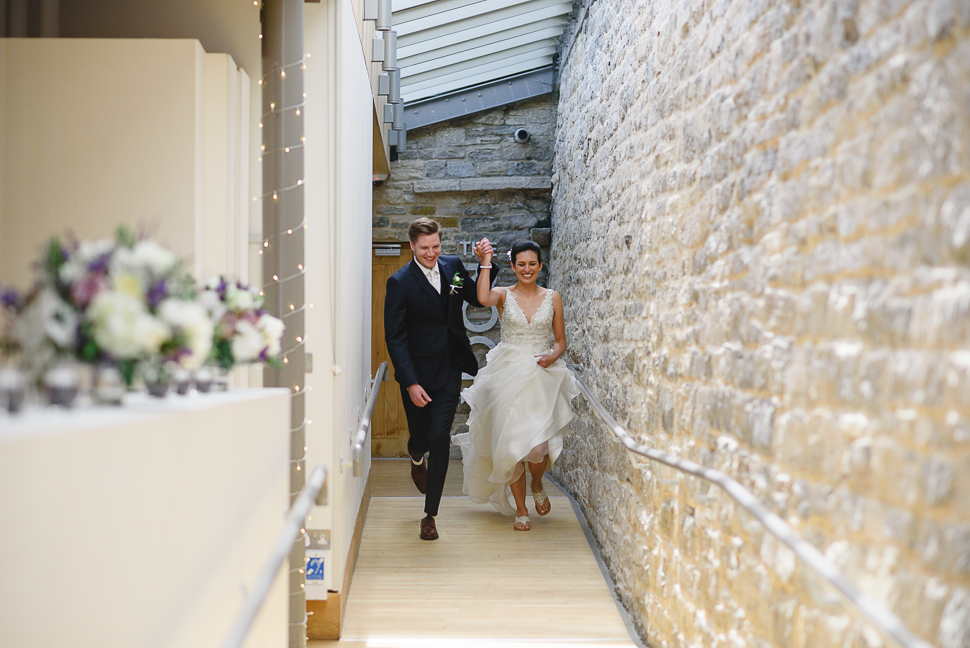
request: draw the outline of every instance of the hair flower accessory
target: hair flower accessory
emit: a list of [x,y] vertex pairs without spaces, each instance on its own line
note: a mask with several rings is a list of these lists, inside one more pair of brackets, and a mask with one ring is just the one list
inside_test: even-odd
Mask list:
[[450,287],[450,291],[449,294],[455,294],[457,290],[463,286],[464,281],[462,277],[457,273],[455,273],[452,279],[452,283]]
[[512,261],[512,251],[511,249],[506,252],[507,256],[510,262]]

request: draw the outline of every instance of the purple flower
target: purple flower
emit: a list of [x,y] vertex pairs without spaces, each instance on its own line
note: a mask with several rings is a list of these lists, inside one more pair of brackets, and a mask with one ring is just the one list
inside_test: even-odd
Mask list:
[[262,361],[266,361],[268,358],[268,352],[269,348],[268,346],[262,350],[258,358]]
[[15,309],[20,302],[20,298],[17,292],[12,289],[8,289],[0,291],[0,303],[4,307],[10,309]]
[[153,308],[157,307],[166,296],[167,295],[166,284],[165,280],[163,279],[152,286],[147,295],[147,300],[150,307]]
[[111,257],[111,253],[107,253],[100,256],[88,265],[89,272],[102,273],[106,271],[109,261]]
[[220,279],[220,282],[217,288],[217,291],[223,298],[227,289],[227,284],[224,279]]

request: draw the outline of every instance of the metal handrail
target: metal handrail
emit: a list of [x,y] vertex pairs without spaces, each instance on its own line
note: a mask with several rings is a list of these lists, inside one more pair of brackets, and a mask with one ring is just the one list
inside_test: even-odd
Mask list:
[[352,453],[353,475],[357,477],[363,476],[363,461],[364,449],[370,429],[377,398],[380,390],[381,383],[389,379],[387,372],[388,366],[385,360],[379,366],[370,386],[363,414],[354,438]]
[[300,533],[307,515],[314,504],[325,505],[327,472],[321,464],[314,469],[289,511],[282,531],[278,537],[269,558],[257,577],[253,587],[227,638],[223,644],[223,648],[240,648],[280,569],[289,556],[294,542]]
[[592,393],[589,387],[579,374],[580,366],[569,364],[587,402],[628,450],[678,470],[708,481],[718,486],[754,517],[775,537],[787,546],[816,573],[827,581],[874,624],[905,648],[933,648],[933,646],[911,632],[896,615],[879,603],[864,594],[811,544],[797,535],[790,526],[777,515],[766,508],[750,491],[725,473],[670,454],[655,450],[636,442],[625,429],[621,427]]

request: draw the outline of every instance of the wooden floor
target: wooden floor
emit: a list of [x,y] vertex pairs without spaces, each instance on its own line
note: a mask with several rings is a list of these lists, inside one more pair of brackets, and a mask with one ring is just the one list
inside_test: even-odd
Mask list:
[[418,539],[418,523],[423,514],[423,499],[410,481],[408,460],[374,460],[372,470],[372,502],[364,530],[358,566],[350,589],[341,642],[310,641],[310,648],[365,646],[372,648],[460,648],[561,646],[575,648],[634,646],[568,499],[547,480],[545,488],[552,504],[552,514],[541,518],[534,514],[530,495],[531,532],[515,532],[510,519],[500,515],[489,505],[474,504],[461,494],[461,463],[452,461],[437,521],[440,540],[429,542]]

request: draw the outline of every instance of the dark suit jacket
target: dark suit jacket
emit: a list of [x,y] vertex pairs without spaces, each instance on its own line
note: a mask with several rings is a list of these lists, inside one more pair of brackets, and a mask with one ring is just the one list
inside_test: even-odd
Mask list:
[[[481,307],[476,295],[476,281],[470,278],[458,256],[438,256],[438,265],[441,281],[441,295],[437,293],[419,267],[416,259],[407,264],[390,277],[387,283],[384,313],[384,326],[386,342],[394,369],[395,379],[405,388],[418,383],[424,390],[441,388],[445,385],[451,364],[451,351],[457,350],[462,370],[473,376],[477,374],[478,364],[467,336],[462,316],[462,301]],[[456,274],[461,278],[463,284],[452,293],[451,288]],[[493,261],[491,281],[495,281],[497,266]]]

